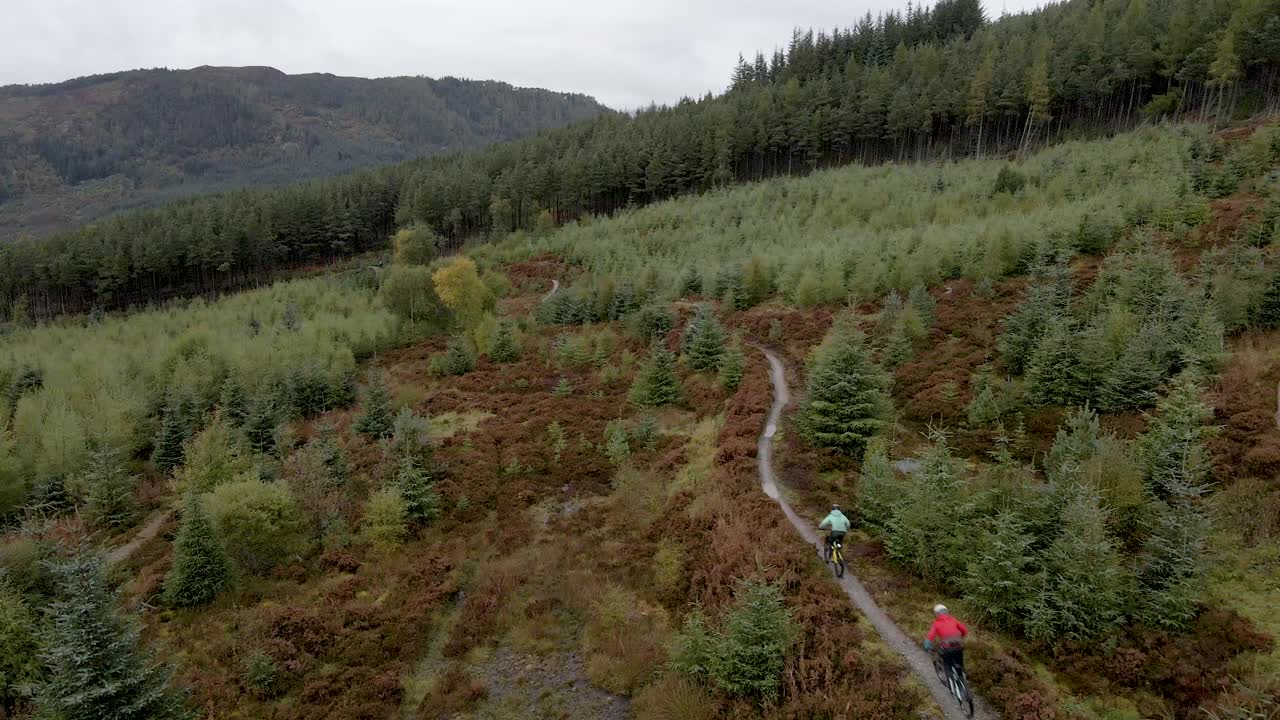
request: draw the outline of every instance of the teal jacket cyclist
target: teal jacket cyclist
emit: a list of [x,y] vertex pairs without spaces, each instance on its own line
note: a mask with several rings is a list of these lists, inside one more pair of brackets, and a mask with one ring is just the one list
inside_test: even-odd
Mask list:
[[833,504],[831,511],[819,524],[819,529],[826,529],[829,531],[826,541],[828,546],[836,542],[841,542],[850,528],[851,524],[847,517],[842,513],[838,504]]

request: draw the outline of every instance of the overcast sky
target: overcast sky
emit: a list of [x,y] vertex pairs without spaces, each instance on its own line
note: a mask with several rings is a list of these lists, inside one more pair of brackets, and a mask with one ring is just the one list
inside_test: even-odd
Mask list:
[[[848,27],[866,12],[906,8],[904,0],[393,0],[6,0],[0,29],[0,84],[52,82],[89,74],[144,67],[188,68],[203,65],[269,65],[289,73],[321,72],[368,77],[396,75],[458,76],[590,94],[611,107],[625,109],[723,90],[739,51],[748,57],[786,42],[793,27]],[[1045,0],[982,0],[990,18],[1043,5]]]

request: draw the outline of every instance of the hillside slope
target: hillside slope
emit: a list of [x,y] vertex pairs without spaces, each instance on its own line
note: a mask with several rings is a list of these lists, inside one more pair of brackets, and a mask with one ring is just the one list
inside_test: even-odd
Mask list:
[[438,152],[474,149],[601,114],[608,110],[587,96],[516,87],[501,82],[419,77],[367,79],[318,74],[289,75],[268,67],[205,67],[188,70],[139,70],[86,77],[56,84],[0,87],[0,236],[29,232],[40,234],[89,220],[115,209],[152,204],[175,196],[219,188],[274,184],[323,176]]

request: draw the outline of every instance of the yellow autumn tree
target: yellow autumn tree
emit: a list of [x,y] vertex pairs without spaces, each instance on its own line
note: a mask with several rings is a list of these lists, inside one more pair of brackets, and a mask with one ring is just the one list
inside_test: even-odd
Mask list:
[[468,336],[472,336],[477,329],[488,324],[487,320],[496,302],[494,295],[482,279],[474,261],[464,255],[454,258],[435,271],[432,276],[436,291],[443,302],[452,310],[459,325]]

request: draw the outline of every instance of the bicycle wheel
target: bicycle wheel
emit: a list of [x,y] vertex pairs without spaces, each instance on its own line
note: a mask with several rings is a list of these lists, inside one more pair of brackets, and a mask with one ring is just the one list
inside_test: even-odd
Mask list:
[[939,681],[944,688],[950,689],[950,683],[947,675],[947,671],[939,653],[935,652],[932,654],[933,666]]
[[957,673],[954,687],[957,701],[961,709],[965,716],[971,718],[974,716],[975,708],[973,698],[967,686],[967,681],[962,673]]
[[835,576],[838,578],[842,578],[846,567],[842,551],[837,550],[834,555],[833,560]]

